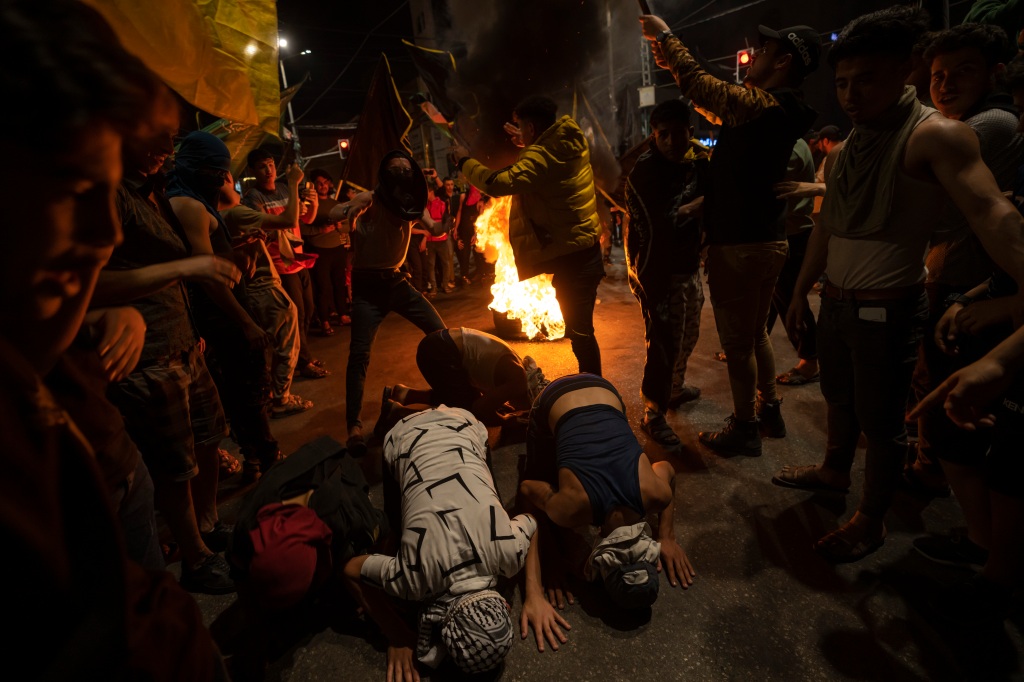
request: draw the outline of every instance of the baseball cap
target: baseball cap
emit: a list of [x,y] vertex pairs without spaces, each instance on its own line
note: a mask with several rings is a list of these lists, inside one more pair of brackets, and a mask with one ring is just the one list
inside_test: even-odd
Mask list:
[[764,38],[779,41],[786,49],[794,55],[804,74],[809,74],[818,68],[820,62],[821,48],[820,36],[816,30],[806,25],[800,25],[782,29],[777,31],[763,25],[759,25],[758,32]]

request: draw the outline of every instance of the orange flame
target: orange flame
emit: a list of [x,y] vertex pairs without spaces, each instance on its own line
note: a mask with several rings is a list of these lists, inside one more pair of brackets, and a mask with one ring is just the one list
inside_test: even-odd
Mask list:
[[491,288],[493,299],[489,305],[490,309],[506,314],[508,318],[520,320],[523,332],[532,340],[542,335],[549,340],[563,338],[565,331],[565,325],[551,280],[551,275],[545,274],[520,282],[508,236],[511,198],[503,197],[492,200],[490,206],[483,211],[475,223],[478,250],[482,252],[487,262],[495,262],[495,280]]

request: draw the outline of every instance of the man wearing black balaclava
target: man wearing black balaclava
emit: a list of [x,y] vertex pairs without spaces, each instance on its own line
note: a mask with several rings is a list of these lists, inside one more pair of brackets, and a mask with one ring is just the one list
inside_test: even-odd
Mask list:
[[[271,339],[252,317],[244,278],[232,291],[222,285],[191,286],[190,294],[193,319],[212,356],[211,369],[234,433],[245,459],[245,472],[247,480],[254,480],[280,456],[278,444],[270,429],[270,375],[265,350]],[[216,254],[232,260],[234,254],[226,227],[216,209],[221,190],[230,180],[230,154],[224,143],[209,133],[198,131],[186,135],[179,147],[167,191],[171,207],[182,226],[193,254]]]
[[410,241],[412,224],[418,220],[430,225],[433,221],[425,210],[426,184],[421,169],[409,155],[402,151],[391,151],[383,158],[378,171],[378,184],[373,191],[359,194],[353,200],[335,207],[330,214],[330,221],[351,220],[354,249],[352,272],[352,331],[346,375],[346,415],[348,431],[347,445],[351,454],[358,457],[367,453],[360,418],[364,387],[372,343],[378,328],[389,312],[395,311],[417,326],[426,334],[446,328],[437,311],[408,281],[399,269],[403,264]]

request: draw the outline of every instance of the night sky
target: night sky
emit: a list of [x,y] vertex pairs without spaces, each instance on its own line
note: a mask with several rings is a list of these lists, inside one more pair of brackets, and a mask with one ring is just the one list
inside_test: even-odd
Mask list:
[[[396,82],[401,89],[415,77],[415,71],[401,39],[412,39],[412,20],[408,0],[375,0],[367,3],[350,0],[328,4],[287,0],[278,4],[280,35],[289,39],[288,47],[281,51],[290,84],[296,82],[308,71],[312,77],[293,102],[298,124],[344,123],[358,115],[375,66],[382,51],[388,55]],[[649,0],[655,12],[664,17],[686,44],[696,47],[706,59],[725,58],[717,64],[729,65],[736,50],[757,41],[756,27],[760,22],[778,28],[806,22],[824,33],[837,30],[856,15],[896,3],[884,0],[859,0],[855,2],[826,2],[811,0]],[[814,127],[833,122],[846,129],[849,125],[836,105],[831,83],[831,70],[825,65],[804,84],[809,103],[823,114]],[[622,75],[618,85],[640,85],[633,63],[638,47],[639,27],[634,30],[631,17],[628,28],[620,21],[614,41]],[[635,0],[613,0],[612,5],[617,15],[638,15]],[[498,7],[494,3],[515,0],[477,0],[480,14]],[[671,90],[671,76],[656,69],[656,82]],[[953,14],[962,15],[969,3],[953,0]],[[595,99],[608,79],[602,76],[593,80]],[[328,91],[329,87],[351,58],[353,63]],[[459,26],[454,26],[449,37],[463,38]],[[580,0],[603,8],[605,0]],[[311,55],[297,56],[304,48],[313,50]],[[607,41],[604,35],[594,35],[595,41]],[[718,75],[730,77],[724,68]],[[527,18],[543,22],[545,17]]]
[[[415,77],[415,71],[400,39],[413,39],[411,14],[407,0],[374,0],[370,2],[348,2],[322,3],[287,1],[278,3],[279,35],[288,39],[288,47],[281,50],[289,84],[297,83],[307,71],[312,77],[293,100],[294,113],[300,124],[343,123],[358,115],[375,66],[382,51],[388,55],[396,82],[402,83]],[[350,60],[354,61],[326,94],[326,89]],[[299,56],[300,51],[311,49],[313,54]],[[367,37],[368,32],[383,21],[382,25]],[[321,95],[321,99],[310,109],[315,99]]]

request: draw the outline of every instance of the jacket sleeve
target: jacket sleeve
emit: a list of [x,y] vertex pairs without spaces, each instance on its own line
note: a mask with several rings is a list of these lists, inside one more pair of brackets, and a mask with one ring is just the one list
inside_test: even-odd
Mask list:
[[466,160],[462,167],[462,171],[471,184],[490,196],[508,196],[522,193],[527,190],[541,178],[546,170],[546,166],[539,155],[526,151],[515,164],[499,170],[491,170],[476,160],[471,158]]
[[640,256],[648,251],[648,238],[650,222],[649,218],[646,214],[646,210],[632,183],[632,178],[627,178],[625,193],[626,208],[629,214],[629,221],[625,231],[625,250],[629,267],[639,276],[642,265]]
[[712,113],[720,119],[724,125],[732,127],[744,124],[757,118],[770,108],[779,106],[778,102],[771,94],[758,88],[750,89],[724,81],[706,72],[677,37],[671,36],[664,41],[663,49],[673,75],[682,93],[694,102],[695,106]]

